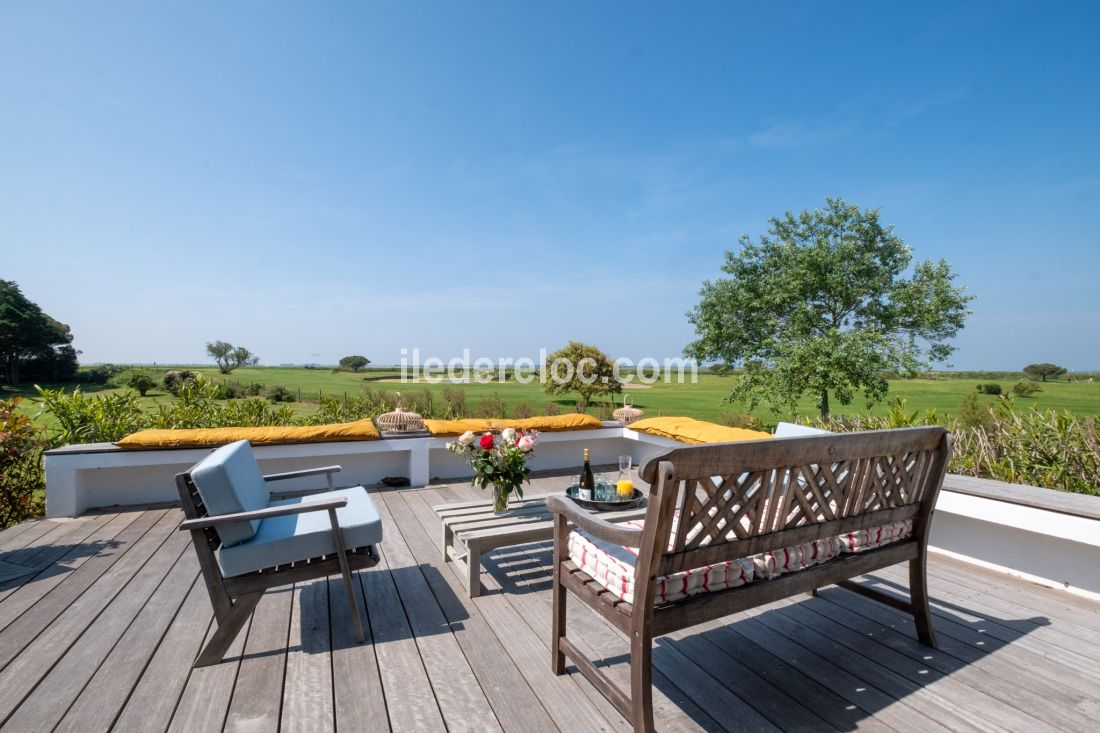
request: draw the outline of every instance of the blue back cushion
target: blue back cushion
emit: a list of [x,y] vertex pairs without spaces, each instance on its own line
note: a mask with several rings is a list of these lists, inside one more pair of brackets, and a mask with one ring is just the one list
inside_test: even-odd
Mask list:
[[[209,515],[214,516],[266,508],[269,500],[269,493],[261,471],[248,442],[243,440],[219,448],[191,469],[191,476]],[[259,520],[228,524],[216,529],[224,546],[231,546],[251,539],[259,527]]]

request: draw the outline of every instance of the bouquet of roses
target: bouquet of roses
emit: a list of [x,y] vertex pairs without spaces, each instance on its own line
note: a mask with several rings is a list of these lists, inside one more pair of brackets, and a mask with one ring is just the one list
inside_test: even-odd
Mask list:
[[491,485],[494,489],[494,507],[496,511],[505,511],[509,497],[513,491],[523,498],[522,484],[529,481],[530,470],[526,462],[538,441],[538,433],[534,431],[523,432],[510,428],[504,428],[497,437],[488,432],[478,437],[471,431],[467,431],[454,441],[446,445],[447,450],[457,455],[463,455],[474,473],[471,485],[484,489]]

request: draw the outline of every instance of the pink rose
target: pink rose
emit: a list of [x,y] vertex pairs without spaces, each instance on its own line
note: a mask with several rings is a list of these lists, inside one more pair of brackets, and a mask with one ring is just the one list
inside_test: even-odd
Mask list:
[[531,451],[535,445],[534,439],[529,435],[522,435],[519,439],[517,444],[520,450],[527,452]]

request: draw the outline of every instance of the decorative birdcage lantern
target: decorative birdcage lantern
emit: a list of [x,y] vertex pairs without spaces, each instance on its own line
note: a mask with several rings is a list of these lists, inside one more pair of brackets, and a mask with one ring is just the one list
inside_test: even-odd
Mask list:
[[632,405],[630,397],[624,397],[624,406],[615,410],[612,415],[613,419],[627,425],[644,417],[644,412]]
[[423,417],[416,412],[407,410],[401,406],[400,393],[397,393],[397,401],[393,411],[378,416],[375,420],[376,425],[381,431],[389,433],[404,433],[417,432],[424,429]]

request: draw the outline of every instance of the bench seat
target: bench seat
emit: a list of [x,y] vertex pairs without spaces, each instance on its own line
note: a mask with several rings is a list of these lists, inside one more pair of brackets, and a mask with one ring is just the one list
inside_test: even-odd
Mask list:
[[[880,547],[910,537],[914,528],[911,519],[800,544],[743,558],[722,561],[708,566],[657,577],[655,603],[660,604],[674,602],[692,596],[725,590],[819,565],[846,553],[856,553]],[[568,544],[569,557],[576,566],[625,603],[633,603],[637,548],[624,547],[598,538],[581,529],[574,529],[569,533]],[[620,523],[625,527],[644,529],[644,519]]]

